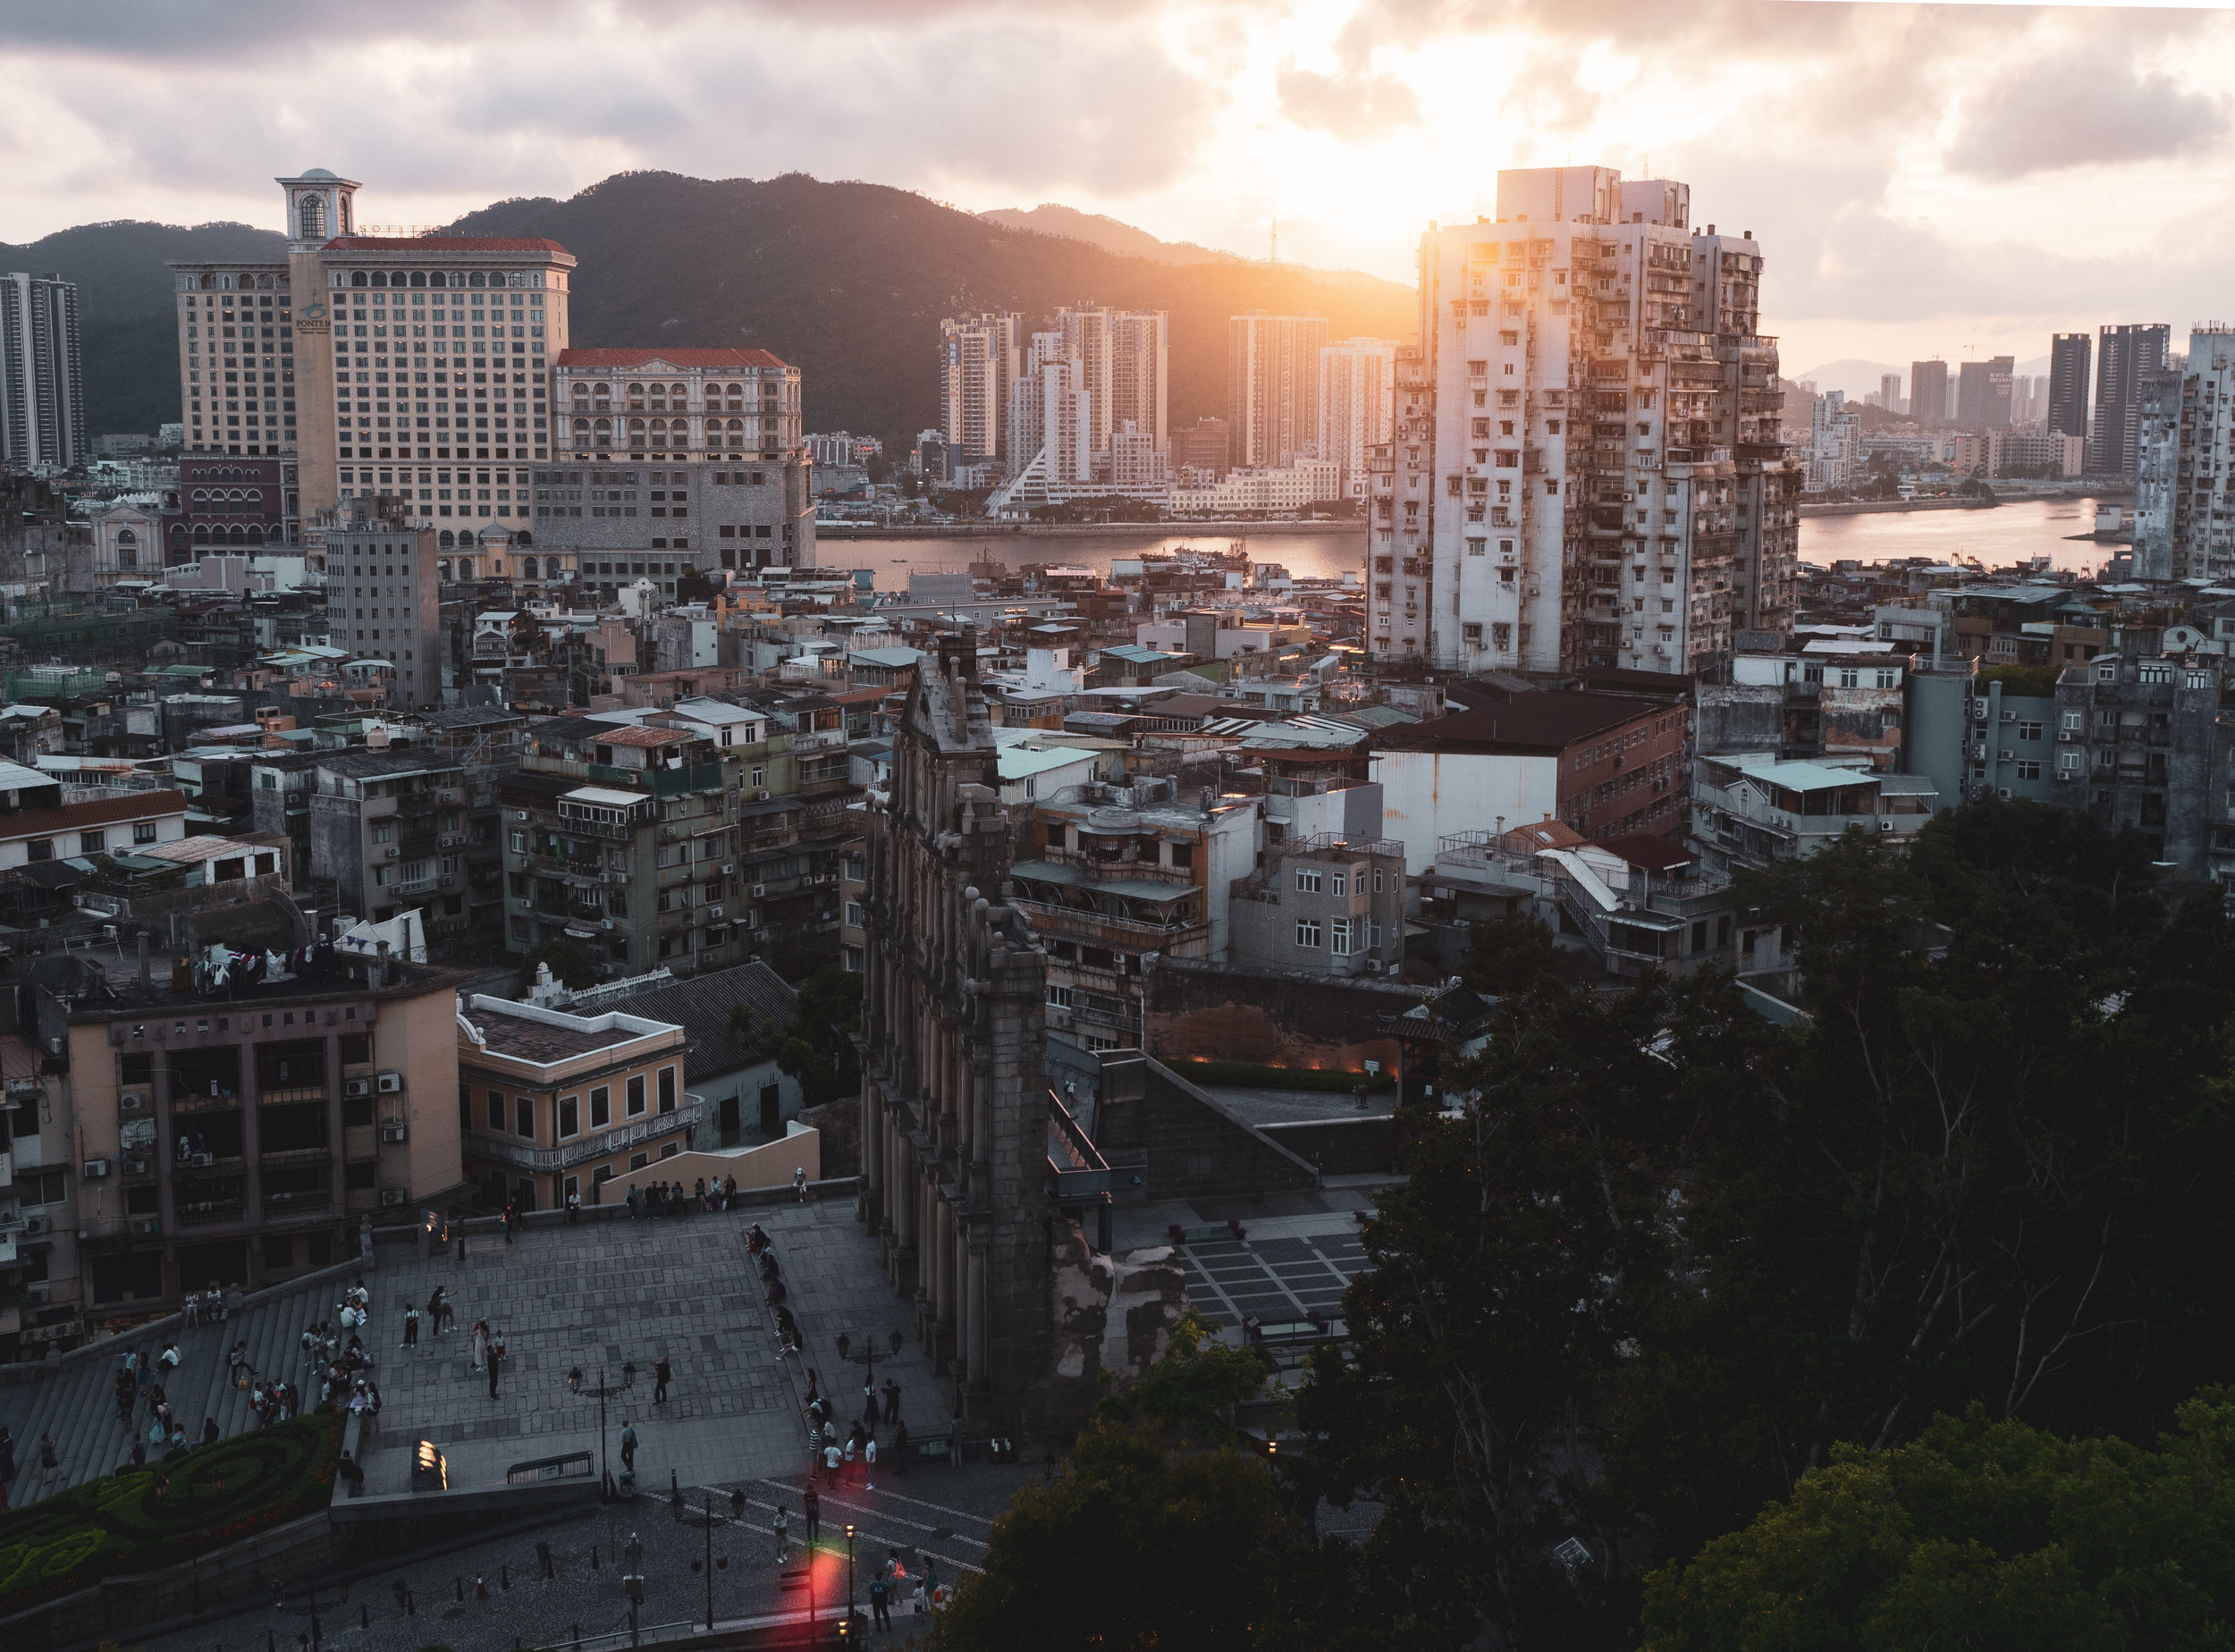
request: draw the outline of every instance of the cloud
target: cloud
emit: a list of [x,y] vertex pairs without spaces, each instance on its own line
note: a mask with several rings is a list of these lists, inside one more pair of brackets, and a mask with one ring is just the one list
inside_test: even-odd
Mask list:
[[1951,170],[1995,181],[2087,165],[2112,165],[2173,156],[2209,146],[2227,132],[2229,97],[2184,89],[2172,76],[2106,56],[2100,42],[2076,42],[2052,55],[2010,69],[1981,92],[1967,99],[1945,158]]
[[1347,141],[1372,139],[1392,130],[1419,124],[1421,111],[1410,88],[1391,74],[1344,71],[1329,75],[1297,68],[1288,62],[1278,71],[1277,87],[1281,112],[1290,122],[1305,128],[1324,131]]

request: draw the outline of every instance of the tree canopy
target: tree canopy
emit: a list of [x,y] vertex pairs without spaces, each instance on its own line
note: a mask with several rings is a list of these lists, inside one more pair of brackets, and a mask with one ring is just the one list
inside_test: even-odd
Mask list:
[[731,1013],[729,1035],[738,1047],[774,1059],[781,1070],[799,1083],[805,1106],[814,1107],[859,1092],[859,1067],[851,1036],[859,1025],[861,977],[837,965],[825,965],[801,982],[792,1019],[780,1024],[740,1003]]
[[2227,1102],[2227,1033],[2235,971],[2217,895],[2175,906],[2158,895],[2146,847],[2063,809],[1987,802],[1933,822],[1902,850],[1856,834],[1813,859],[1741,881],[1752,921],[1797,925],[1803,1019],[1787,1028],[1758,1018],[1723,971],[1606,990],[1528,967],[1526,945],[1491,949],[1506,982],[1478,1054],[1446,1075],[1448,1093],[1476,1096],[1457,1120],[1413,1129],[1410,1183],[1383,1194],[1364,1236],[1372,1267],[1348,1294],[1351,1359],[1321,1358],[1297,1411],[1310,1438],[1309,1489],[1380,1507],[1352,1580],[1395,1644],[1457,1647],[1489,1623],[1511,1648],[1633,1645],[1645,1572],[1740,1528],[1849,1448],[1900,1449],[1944,1412],[2145,1443],[2235,1353],[2212,1304],[2235,1248],[2220,1190],[2235,1167]]

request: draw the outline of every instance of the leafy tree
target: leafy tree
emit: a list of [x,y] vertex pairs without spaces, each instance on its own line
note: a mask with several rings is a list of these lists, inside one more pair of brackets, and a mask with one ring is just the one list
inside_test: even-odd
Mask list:
[[1181,1437],[1212,1437],[1224,1429],[1220,1415],[1236,1403],[1254,1397],[1262,1390],[1269,1370],[1265,1360],[1256,1349],[1203,1344],[1211,1327],[1191,1310],[1174,1325],[1166,1353],[1125,1391],[1104,1401],[1100,1411],[1104,1420],[1121,1425],[1138,1413]]
[[1190,1454],[1169,1452],[1160,1435],[1098,1421],[1081,1436],[1061,1474],[1024,1486],[993,1525],[983,1574],[965,1578],[949,1609],[934,1619],[922,1644],[931,1652],[1045,1652],[1045,1648],[1091,1645],[1112,1652],[1146,1652],[1146,1648],[1275,1647],[1299,1644],[1273,1631],[1286,1618],[1282,1584],[1295,1528],[1269,1466],[1230,1447]]
[[2152,1452],[2113,1439],[2065,1440],[1971,1405],[1961,1418],[1937,1418],[1912,1445],[1877,1453],[1846,1446],[1743,1530],[1716,1540],[1687,1565],[1665,1568],[1649,1580],[1644,1619],[1653,1652],[1824,1652],[1929,1646],[2116,1649],[2225,1648],[2235,1604],[2235,1394],[2212,1388],[2180,1407],[2178,1432]]
[[553,976],[568,988],[579,989],[596,984],[597,970],[586,949],[574,940],[562,939],[541,943],[527,954],[523,964],[522,989],[524,992],[535,984],[538,964],[548,964]]
[[1468,986],[1481,993],[1502,995],[1524,992],[1559,977],[1561,954],[1549,928],[1534,916],[1509,914],[1474,923],[1470,929],[1468,951],[1461,970]]
[[817,970],[801,983],[794,1017],[775,1039],[773,1053],[780,1068],[800,1083],[805,1106],[813,1107],[859,1092],[859,1067],[851,1036],[859,1025],[862,976],[832,964]]

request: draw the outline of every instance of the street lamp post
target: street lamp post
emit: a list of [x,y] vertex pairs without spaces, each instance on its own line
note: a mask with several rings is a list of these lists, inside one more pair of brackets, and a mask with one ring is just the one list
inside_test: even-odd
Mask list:
[[625,1364],[621,1371],[622,1380],[619,1385],[609,1384],[601,1362],[596,1385],[586,1386],[585,1373],[579,1365],[571,1369],[566,1379],[569,1388],[581,1398],[596,1398],[600,1410],[600,1467],[603,1497],[610,1503],[615,1495],[608,1452],[608,1428],[607,1400],[632,1387],[636,1370],[633,1361]]
[[624,1553],[627,1571],[623,1584],[628,1599],[631,1639],[632,1647],[640,1644],[638,1613],[642,1598],[642,1543],[637,1533],[632,1531]]
[[856,1553],[855,1549],[856,1526],[849,1521],[844,1530],[848,1547],[848,1597],[846,1619],[850,1635],[856,1614],[855,1602],[856,1586]]

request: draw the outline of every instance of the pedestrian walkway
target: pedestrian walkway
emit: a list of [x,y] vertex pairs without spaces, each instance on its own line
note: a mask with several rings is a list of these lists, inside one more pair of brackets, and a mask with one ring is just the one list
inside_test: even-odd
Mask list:
[[[13,1431],[18,1474],[9,1489],[10,1505],[19,1507],[112,1472],[129,1458],[135,1429],[144,1435],[151,1419],[144,1386],[130,1429],[118,1420],[114,1386],[126,1350],[139,1349],[152,1361],[174,1339],[183,1358],[175,1374],[160,1379],[190,1443],[199,1443],[207,1420],[214,1419],[225,1437],[259,1426],[246,1392],[230,1382],[226,1355],[236,1341],[245,1341],[247,1363],[261,1380],[286,1380],[303,1393],[306,1408],[316,1403],[317,1383],[305,1364],[299,1339],[308,1324],[337,1318],[346,1276],[277,1287],[220,1322],[105,1339],[106,1352],[53,1361],[27,1381],[0,1386],[0,1422]],[[51,1483],[40,1472],[38,1441],[44,1433],[54,1438],[60,1469]],[[378,1280],[367,1276],[376,1314],[384,1306]],[[377,1370],[381,1352],[366,1338]]]
[[[860,1230],[850,1199],[717,1213],[537,1226],[507,1245],[501,1236],[474,1235],[465,1257],[384,1243],[375,1296],[384,1412],[366,1463],[367,1496],[406,1492],[412,1446],[426,1437],[444,1452],[451,1488],[500,1486],[512,1464],[600,1448],[598,1403],[570,1392],[566,1376],[579,1366],[587,1386],[621,1384],[624,1366],[636,1366],[635,1385],[606,1404],[611,1470],[620,1474],[620,1429],[633,1418],[639,1439],[634,1468],[646,1493],[797,1472],[805,1462],[805,1370],[816,1370],[843,1422],[858,1413],[864,1343],[875,1342],[877,1386],[891,1377],[903,1389],[903,1413],[917,1436],[945,1427],[953,1395],[914,1343],[911,1306],[890,1291],[875,1243]],[[744,1246],[745,1232],[756,1218],[770,1235],[805,1344],[805,1354],[780,1361],[763,1288]],[[438,1284],[449,1288],[457,1329],[438,1338],[423,1320],[417,1348],[401,1348],[403,1303],[425,1305]],[[493,1400],[485,1371],[473,1370],[467,1333],[477,1319],[503,1333],[509,1353]],[[674,1375],[666,1402],[654,1402],[654,1366],[665,1356]],[[835,1340],[847,1336],[851,1361],[840,1361]],[[900,1353],[891,1355],[890,1334],[902,1332]]]

